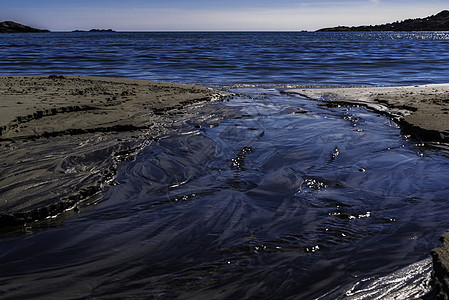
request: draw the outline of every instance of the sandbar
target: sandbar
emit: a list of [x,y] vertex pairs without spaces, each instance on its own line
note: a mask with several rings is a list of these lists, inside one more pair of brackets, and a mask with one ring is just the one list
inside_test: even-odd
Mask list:
[[428,141],[449,141],[449,84],[433,84],[431,85],[403,86],[389,87],[336,88],[303,88],[287,89],[282,92],[289,93],[296,93],[311,99],[320,100],[328,102],[339,102],[363,105],[378,112],[385,113],[401,124],[403,129],[408,133],[421,140]]
[[128,159],[143,147],[175,124],[183,122],[182,117],[186,115],[186,109],[225,97],[225,93],[213,90],[209,88],[192,85],[142,80],[99,77],[50,75],[52,76],[0,76],[0,228],[22,225],[54,216],[65,210],[75,209],[79,203],[93,198],[101,192],[105,185],[113,184],[114,177],[118,162]]

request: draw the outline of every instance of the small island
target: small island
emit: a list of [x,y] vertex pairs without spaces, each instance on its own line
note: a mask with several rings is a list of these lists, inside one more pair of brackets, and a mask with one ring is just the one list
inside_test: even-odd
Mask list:
[[49,30],[45,30],[33,28],[28,26],[24,25],[11,21],[3,21],[5,22],[0,22],[0,33],[31,33],[50,32]]
[[110,29],[92,29],[88,31],[82,30],[75,30],[72,32],[115,32],[114,30]]
[[363,31],[367,32],[372,31],[449,31],[449,10],[445,10],[435,15],[424,18],[413,19],[409,19],[402,21],[397,21],[393,23],[389,23],[380,25],[356,26],[353,27],[343,26],[319,29],[318,32],[340,32]]

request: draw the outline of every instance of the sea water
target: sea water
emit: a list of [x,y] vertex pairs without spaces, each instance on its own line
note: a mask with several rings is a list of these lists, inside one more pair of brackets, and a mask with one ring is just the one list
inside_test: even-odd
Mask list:
[[[65,33],[0,35],[0,74],[72,74],[138,78],[202,84],[236,93],[230,101],[213,103],[217,115],[197,116],[178,125],[172,133],[149,143],[134,160],[120,164],[115,187],[108,188],[94,204],[50,221],[25,228],[26,234],[2,236],[0,242],[0,289],[2,298],[124,298],[241,299],[258,297],[264,299],[382,299],[386,298],[406,299],[422,297],[431,292],[429,250],[439,246],[438,237],[449,229],[449,171],[449,157],[445,152],[427,147],[412,137],[403,135],[399,126],[387,118],[360,107],[335,106],[280,92],[288,86],[368,86],[445,83],[449,74],[448,33],[155,33]],[[232,117],[223,120],[218,114],[222,108],[233,110]]]
[[223,85],[248,83],[269,85],[276,84],[318,85],[378,85],[436,83],[447,83],[449,56],[447,50],[449,43],[449,32],[403,33],[314,33],[278,32],[187,32],[121,33],[56,33],[34,34],[0,34],[0,74],[35,74],[66,74],[131,77],[151,80]]

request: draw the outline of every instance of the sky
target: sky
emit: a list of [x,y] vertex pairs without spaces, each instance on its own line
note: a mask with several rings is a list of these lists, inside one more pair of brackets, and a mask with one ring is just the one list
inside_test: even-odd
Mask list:
[[443,10],[449,9],[449,0],[314,0],[172,0],[28,0],[0,0],[0,21],[12,20],[29,26],[56,31],[88,30],[93,28],[110,29],[121,31],[283,31],[314,30],[342,25],[350,26],[382,24],[412,18],[421,18],[436,14]]

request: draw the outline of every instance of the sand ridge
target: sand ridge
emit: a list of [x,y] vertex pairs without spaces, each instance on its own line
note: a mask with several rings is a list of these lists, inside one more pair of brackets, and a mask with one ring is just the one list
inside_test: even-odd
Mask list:
[[43,135],[56,135],[69,130],[73,132],[84,130],[91,131],[112,129],[121,127],[138,128],[148,127],[151,123],[151,115],[160,114],[168,110],[181,107],[187,104],[200,101],[207,101],[217,96],[217,92],[204,87],[171,83],[153,82],[142,80],[76,76],[0,76],[0,139],[9,139],[37,137]]
[[15,225],[21,225],[53,216],[65,210],[73,208],[79,203],[96,196],[105,185],[112,184],[118,162],[128,159],[143,147],[175,124],[180,123],[197,109],[196,115],[205,114],[204,118],[211,114],[199,106],[190,104],[207,102],[224,97],[228,94],[203,87],[192,85],[141,80],[98,77],[50,75],[52,76],[0,76],[0,166],[0,227]]
[[341,88],[289,89],[284,90],[285,93],[295,93],[312,99],[321,100],[329,102],[341,102],[364,105],[376,111],[386,113],[401,124],[405,130],[424,140],[449,141],[449,84],[433,84],[430,85],[383,87]]

